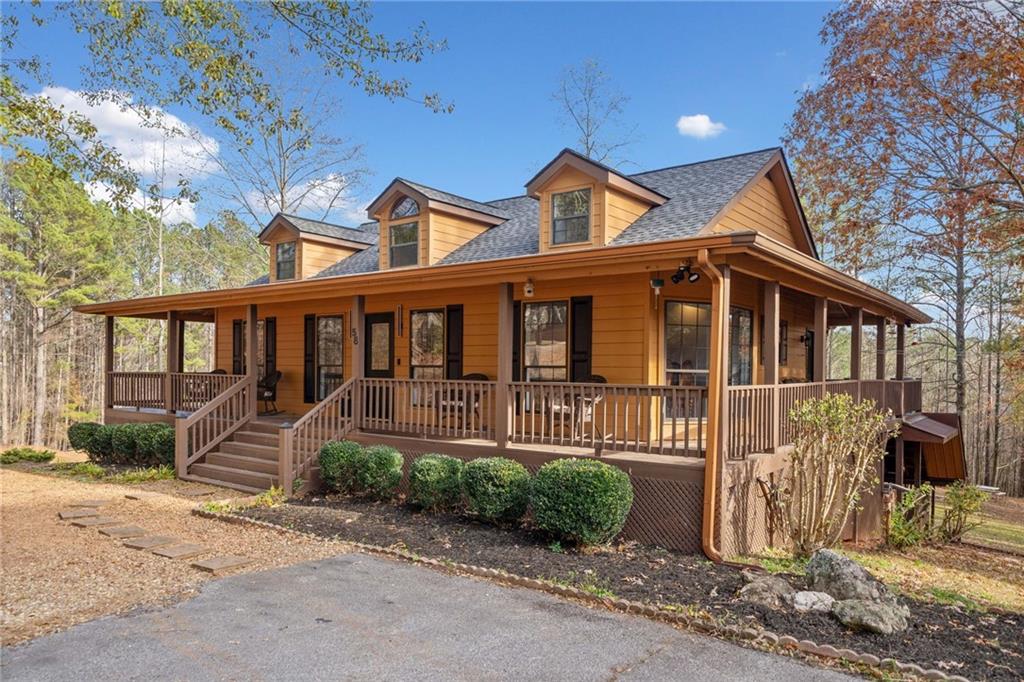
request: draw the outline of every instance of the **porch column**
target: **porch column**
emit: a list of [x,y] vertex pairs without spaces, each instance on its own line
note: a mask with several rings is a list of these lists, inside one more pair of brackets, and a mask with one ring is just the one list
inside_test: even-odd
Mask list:
[[254,418],[257,413],[258,404],[257,395],[257,383],[259,378],[257,374],[257,331],[258,313],[256,304],[249,304],[247,308],[245,348],[245,368],[247,380],[250,386],[248,404],[248,411]]
[[350,336],[352,343],[352,367],[351,378],[356,382],[353,388],[352,417],[354,429],[358,430],[362,423],[362,415],[364,403],[362,398],[363,394],[361,383],[365,373],[365,350],[361,342],[365,327],[365,297],[361,295],[355,295],[352,300],[350,320]]
[[771,441],[773,450],[779,446],[780,434],[780,408],[779,393],[777,387],[779,376],[779,361],[780,331],[779,327],[780,305],[780,286],[778,282],[765,282],[763,307],[764,315],[763,343],[764,355],[762,359],[764,376],[764,384],[773,386],[771,401]]
[[823,297],[816,297],[815,301],[814,320],[813,375],[810,379],[814,382],[824,382],[827,377],[826,361],[827,357],[827,322],[828,300]]
[[904,439],[899,435],[895,440],[895,465],[896,469],[895,474],[895,483],[900,486],[904,485],[905,451],[905,446]]
[[877,323],[876,342],[876,379],[881,380],[885,380],[886,370],[886,346],[887,320],[883,318]]
[[513,311],[514,306],[513,285],[509,283],[503,283],[499,285],[498,302],[498,335],[495,407],[495,438],[497,446],[501,449],[508,443],[514,418],[512,408],[510,385],[512,381],[513,359],[513,331],[515,323]]
[[179,371],[177,367],[179,352],[178,348],[179,338],[178,311],[169,311],[167,314],[166,339],[166,350],[167,354],[165,367],[164,394],[164,409],[171,412],[175,412],[174,385],[173,374]]
[[105,319],[104,373],[104,401],[105,407],[109,408],[113,406],[112,383],[112,379],[111,374],[114,370],[114,347],[115,339],[114,335],[115,327],[115,317],[108,315]]
[[862,371],[862,353],[863,331],[863,310],[860,308],[854,308],[851,312],[851,357],[850,361],[851,371],[851,379],[858,381],[861,379]]
[[896,356],[895,380],[903,380],[905,376],[905,324],[897,324]]

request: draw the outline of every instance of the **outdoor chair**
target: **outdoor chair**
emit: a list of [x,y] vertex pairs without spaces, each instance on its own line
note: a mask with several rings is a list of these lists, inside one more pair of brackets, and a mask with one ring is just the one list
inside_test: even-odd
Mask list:
[[280,412],[277,408],[276,403],[276,387],[282,377],[282,372],[278,370],[258,381],[257,386],[257,399],[264,402],[264,414],[277,414]]
[[[477,418],[478,425],[480,421],[480,408],[482,393],[481,389],[446,388],[439,390],[435,402],[439,423],[453,413],[462,426],[466,407],[472,410],[473,415]],[[481,373],[470,373],[462,376],[458,381],[477,382],[490,381],[489,377]]]

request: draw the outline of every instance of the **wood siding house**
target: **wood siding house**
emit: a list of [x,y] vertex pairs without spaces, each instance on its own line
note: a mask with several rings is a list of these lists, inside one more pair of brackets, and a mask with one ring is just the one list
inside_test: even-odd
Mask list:
[[[837,391],[872,400],[906,425],[891,445],[884,472],[892,482],[963,477],[963,456],[956,416],[922,413],[920,380],[904,376],[906,328],[930,321],[924,312],[820,262],[781,149],[771,149],[627,176],[565,149],[528,182],[523,196],[481,202],[398,178],[367,208],[372,222],[350,228],[286,215],[276,215],[259,237],[270,249],[269,275],[247,287],[86,305],[79,311],[107,316],[107,422],[161,419],[177,425],[177,469],[181,478],[214,481],[244,489],[317,484],[316,450],[327,439],[348,438],[394,445],[409,457],[439,451],[466,458],[503,454],[535,468],[554,457],[599,457],[631,473],[637,497],[625,531],[627,537],[712,555],[753,551],[773,541],[756,481],[781,477],[792,436],[786,412],[798,400]],[[121,373],[112,350],[117,316],[168,319],[166,373]],[[186,322],[216,325],[216,374],[182,373],[181,338]],[[838,326],[852,331],[850,377],[827,377],[827,334]],[[849,531],[861,537],[878,529],[878,505],[867,504]],[[863,348],[864,327],[876,329],[874,349]]]

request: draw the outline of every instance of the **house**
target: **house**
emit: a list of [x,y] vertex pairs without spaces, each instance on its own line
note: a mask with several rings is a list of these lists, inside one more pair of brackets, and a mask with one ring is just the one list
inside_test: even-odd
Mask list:
[[[246,287],[85,305],[79,311],[107,316],[107,422],[157,419],[176,423],[178,476],[250,489],[315,484],[317,450],[325,440],[344,437],[394,445],[408,456],[436,450],[465,458],[503,454],[534,468],[555,456],[597,456],[628,471],[637,495],[625,532],[627,537],[710,554],[753,551],[771,540],[757,481],[781,476],[792,436],[786,412],[798,400],[837,391],[872,400],[903,422],[902,435],[891,443],[885,473],[892,482],[962,478],[965,470],[956,416],[922,413],[920,380],[905,376],[906,328],[930,321],[919,309],[821,263],[781,149],[772,149],[627,175],[565,149],[526,183],[525,195],[483,202],[396,177],[368,207],[369,223],[348,227],[277,214],[259,236],[270,252],[268,275]],[[167,373],[118,372],[112,350],[117,316],[167,319]],[[182,373],[182,331],[193,322],[216,325],[216,373]],[[852,330],[851,377],[827,378],[827,333],[838,326]],[[860,512],[850,532],[861,536],[878,527],[878,504]],[[876,327],[875,350],[863,348],[864,326]]]

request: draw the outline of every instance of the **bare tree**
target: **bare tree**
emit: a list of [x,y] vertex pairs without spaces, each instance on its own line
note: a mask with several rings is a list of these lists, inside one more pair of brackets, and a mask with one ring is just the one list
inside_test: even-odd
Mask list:
[[558,87],[551,97],[558,107],[560,123],[576,136],[574,147],[582,154],[596,161],[612,165],[620,165],[628,161],[621,157],[628,147],[636,142],[638,127],[627,128],[623,122],[624,110],[630,99],[614,86],[610,77],[596,59],[590,59],[565,69]]

